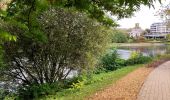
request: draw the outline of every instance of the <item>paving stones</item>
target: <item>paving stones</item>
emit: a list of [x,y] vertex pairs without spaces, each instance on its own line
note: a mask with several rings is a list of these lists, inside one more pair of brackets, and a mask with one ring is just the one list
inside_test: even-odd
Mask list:
[[148,77],[145,82],[141,89],[137,100],[170,100],[170,61],[169,61],[165,63],[164,63],[153,70]]

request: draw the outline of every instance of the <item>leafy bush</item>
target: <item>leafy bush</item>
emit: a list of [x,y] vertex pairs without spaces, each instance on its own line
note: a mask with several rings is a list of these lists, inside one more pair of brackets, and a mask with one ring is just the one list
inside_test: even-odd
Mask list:
[[134,39],[130,38],[129,40],[128,38],[128,43],[133,43],[134,41]]
[[8,91],[4,89],[0,89],[0,100],[4,100],[4,98],[10,93]]
[[93,78],[93,73],[89,73],[85,72],[83,73],[77,77],[75,77],[72,79],[71,80],[73,81],[70,81],[71,85],[69,84],[66,85],[71,87],[69,87],[72,91],[72,89],[75,90],[79,90],[85,86],[83,85],[87,85],[93,83],[93,81],[92,83],[93,79],[92,76]]
[[79,79],[77,83],[73,83],[71,86],[72,89],[78,89],[79,90],[80,89],[84,86],[85,82],[86,81],[79,81]]
[[65,86],[59,83],[46,84],[48,83],[45,84],[38,85],[34,85],[26,87],[21,87],[19,90],[19,96],[18,98],[22,100],[22,99],[25,100],[31,100],[35,98],[42,97],[47,95],[51,95],[54,94],[59,91],[63,89],[64,87]]
[[126,60],[125,64],[128,65],[141,64],[147,63],[148,62],[152,60],[152,58],[148,56],[144,56],[139,52],[135,52],[137,51],[131,53],[131,57],[127,60]]
[[126,60],[118,58],[116,60],[116,64],[121,67],[124,66],[126,66],[126,62],[125,64]]
[[112,71],[117,69],[123,66],[125,66],[125,60],[119,58],[118,54],[116,50],[117,49],[112,49],[114,50],[110,50],[112,51],[106,54],[102,57],[100,62],[98,66],[95,71],[96,74],[98,74],[103,72]]
[[116,50],[111,51],[113,52],[107,53],[103,58],[102,56],[101,63],[102,68],[106,69],[106,71],[112,71],[117,69],[116,59],[118,58],[118,55]]
[[[82,70],[91,69],[90,67],[95,65],[98,57],[107,49],[107,45],[110,41],[110,31],[109,27],[102,26],[95,20],[91,19],[90,20],[86,14],[76,11],[73,9],[67,9],[51,7],[49,9],[42,12],[41,14],[35,15],[36,23],[36,28],[29,33],[25,32],[22,28],[19,28],[12,24],[7,23],[5,29],[9,27],[9,31],[16,35],[18,38],[17,42],[5,43],[3,46],[5,50],[5,54],[4,55],[9,57],[5,57],[5,62],[9,66],[0,71],[4,73],[3,76],[9,79],[13,79],[21,81],[24,84],[31,85],[35,83],[51,83],[57,81],[63,81],[72,70]],[[38,30],[45,38],[46,36],[47,41],[39,41],[40,35],[39,37]],[[18,68],[23,70],[17,72],[13,72],[13,70],[18,70]],[[27,34],[33,34],[28,37]],[[14,57],[16,59],[10,59]],[[21,34],[24,32],[26,34]],[[65,71],[67,68],[67,72]]]

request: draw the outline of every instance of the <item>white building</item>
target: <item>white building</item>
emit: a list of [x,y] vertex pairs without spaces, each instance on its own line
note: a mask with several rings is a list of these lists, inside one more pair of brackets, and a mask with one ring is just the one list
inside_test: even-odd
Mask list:
[[154,23],[150,26],[150,30],[151,34],[159,34],[166,35],[170,33],[170,28],[168,28],[166,23],[161,22],[159,23]]
[[144,31],[140,28],[139,23],[136,23],[134,28],[131,29],[129,33],[129,36],[135,38],[137,38],[141,36],[143,32]]

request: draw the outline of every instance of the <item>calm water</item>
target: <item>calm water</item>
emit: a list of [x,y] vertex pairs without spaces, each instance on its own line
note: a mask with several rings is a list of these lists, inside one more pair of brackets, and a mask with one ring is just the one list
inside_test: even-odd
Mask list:
[[162,44],[158,45],[154,45],[154,44],[151,46],[142,46],[139,44],[138,46],[134,46],[132,45],[128,46],[124,46],[118,47],[118,54],[119,54],[121,58],[126,59],[128,59],[129,58],[132,51],[138,51],[142,53],[143,53],[143,55],[149,56],[153,56],[165,54],[170,54],[170,45]]

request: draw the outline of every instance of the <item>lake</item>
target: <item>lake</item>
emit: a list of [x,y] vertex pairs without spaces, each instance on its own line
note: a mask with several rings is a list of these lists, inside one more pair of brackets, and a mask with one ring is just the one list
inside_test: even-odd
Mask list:
[[118,50],[119,51],[117,51],[121,58],[126,59],[128,59],[130,56],[132,51],[138,51],[142,53],[143,55],[147,56],[151,56],[153,57],[159,55],[166,54],[170,54],[170,45],[165,44],[161,43],[133,43],[129,44],[117,44],[120,46],[117,46]]

